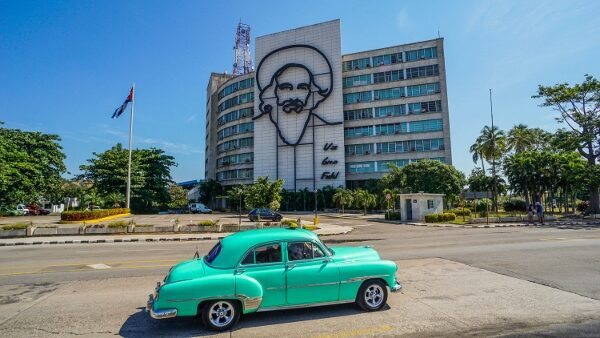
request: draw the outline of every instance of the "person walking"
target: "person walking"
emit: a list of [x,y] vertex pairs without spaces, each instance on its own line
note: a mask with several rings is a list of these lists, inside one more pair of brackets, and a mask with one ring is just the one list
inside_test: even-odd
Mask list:
[[544,214],[544,209],[543,205],[539,202],[536,202],[536,213],[540,223],[542,224],[540,225],[544,225],[544,217],[543,212]]

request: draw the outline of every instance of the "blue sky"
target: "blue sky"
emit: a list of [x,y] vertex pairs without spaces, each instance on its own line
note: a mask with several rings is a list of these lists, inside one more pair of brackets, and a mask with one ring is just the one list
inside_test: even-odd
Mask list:
[[552,110],[538,107],[539,102],[530,98],[539,84],[570,83],[581,82],[586,72],[600,78],[600,1],[311,1],[78,1],[0,1],[0,119],[8,127],[60,134],[67,157],[66,164],[72,175],[95,152],[104,151],[117,142],[128,143],[128,116],[111,121],[112,111],[124,101],[133,80],[137,86],[134,147],[160,147],[175,157],[179,165],[171,171],[176,181],[200,178],[204,172],[204,122],[206,85],[210,72],[231,71],[235,28],[239,20],[251,25],[253,37],[337,18],[341,19],[343,54],[433,38],[439,34],[445,38],[447,78],[454,166],[468,174],[473,167],[468,148],[484,125],[489,123],[489,88],[493,88],[495,123],[505,130],[518,123],[553,130],[557,127]]

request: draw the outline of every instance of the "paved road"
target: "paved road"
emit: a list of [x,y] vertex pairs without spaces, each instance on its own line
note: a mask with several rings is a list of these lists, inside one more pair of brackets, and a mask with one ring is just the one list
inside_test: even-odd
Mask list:
[[[574,336],[600,332],[600,230],[571,230],[544,228],[459,229],[419,227],[375,223],[353,220],[328,219],[327,223],[356,226],[351,234],[323,238],[331,245],[374,245],[384,258],[397,260],[405,286],[405,292],[390,297],[390,309],[379,314],[365,314],[348,305],[246,316],[233,336],[277,335],[288,331],[289,335],[326,336],[416,335],[425,336],[512,334],[516,336],[566,334]],[[202,253],[214,245],[214,241],[198,242],[58,245],[0,248],[0,336],[60,336],[82,334],[100,335],[145,336],[158,333],[163,335],[202,336],[207,334],[194,319],[178,319],[162,322],[149,321],[141,310],[147,293],[175,262],[191,257],[197,248]]]

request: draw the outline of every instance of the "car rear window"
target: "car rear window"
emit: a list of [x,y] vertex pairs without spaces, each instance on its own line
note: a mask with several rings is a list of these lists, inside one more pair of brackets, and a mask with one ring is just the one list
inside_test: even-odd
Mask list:
[[219,254],[222,248],[221,242],[218,242],[209,252],[205,257],[205,259],[206,263],[211,264],[216,258]]

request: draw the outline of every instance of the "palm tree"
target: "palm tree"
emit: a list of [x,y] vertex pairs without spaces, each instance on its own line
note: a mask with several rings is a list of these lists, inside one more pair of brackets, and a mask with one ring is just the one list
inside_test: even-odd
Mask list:
[[[481,157],[486,161],[492,164],[492,176],[496,183],[496,165],[501,158],[506,154],[506,138],[505,133],[496,126],[491,127],[485,126],[481,131],[480,136],[475,140],[477,145],[476,149]],[[497,188],[495,182],[493,187],[494,209],[496,213],[498,212],[497,193]]]
[[475,143],[471,145],[470,150],[472,154],[472,158],[474,163],[477,164],[478,161],[481,161],[482,169],[485,173],[485,168],[484,159],[482,155],[481,144],[480,144],[476,141]]
[[363,189],[359,189],[355,191],[354,192],[354,201],[356,205],[362,208],[363,208],[363,215],[366,215],[367,209],[368,208],[374,206],[376,203],[376,196]]
[[353,197],[354,197],[351,190],[346,189],[342,188],[338,188],[333,195],[333,201],[337,204],[342,206],[342,214],[344,214],[344,206],[346,205],[350,205],[353,201]]
[[514,126],[509,131],[506,140],[507,146],[507,150],[513,150],[517,153],[532,149],[536,142],[535,138],[534,131],[523,124],[519,124]]

